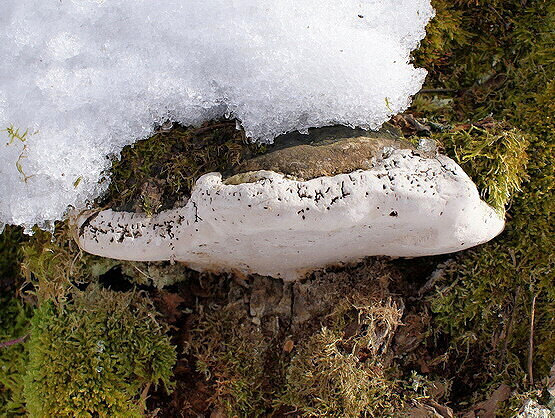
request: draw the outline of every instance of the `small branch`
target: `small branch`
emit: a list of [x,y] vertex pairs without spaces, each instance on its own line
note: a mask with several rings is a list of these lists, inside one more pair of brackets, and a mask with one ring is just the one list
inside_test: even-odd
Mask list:
[[531,388],[534,384],[533,373],[533,351],[534,347],[533,345],[534,333],[535,313],[535,309],[537,294],[535,294],[532,301],[531,315],[530,326],[529,351],[528,356],[528,364],[529,382]]
[[237,126],[235,121],[231,121],[229,122],[225,122],[217,124],[209,125],[204,127],[198,128],[193,131],[194,134],[199,134],[208,131],[216,129],[224,128],[233,126]]
[[501,354],[501,363],[504,364],[508,347],[509,340],[512,333],[517,307],[518,300],[520,293],[520,286],[516,289],[515,293],[513,306],[508,325],[504,343],[503,348]]
[[146,401],[146,398],[147,400],[149,389],[150,391],[151,384],[152,383],[148,382],[143,389],[142,393],[141,394],[141,398]]
[[422,89],[416,94],[431,94],[435,93],[442,94],[448,94],[455,93],[458,91],[455,89],[438,88],[434,89]]
[[17,344],[24,342],[28,337],[30,335],[25,335],[25,336],[12,340],[7,341],[3,342],[0,342],[0,348],[4,348]]
[[146,410],[146,402],[148,398],[148,393],[150,389],[152,383],[148,382],[143,389],[140,396],[140,400],[145,408]]

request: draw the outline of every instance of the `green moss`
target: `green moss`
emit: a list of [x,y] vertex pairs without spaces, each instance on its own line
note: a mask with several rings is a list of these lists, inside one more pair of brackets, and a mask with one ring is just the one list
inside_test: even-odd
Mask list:
[[[99,289],[95,283],[101,275],[123,262],[98,257],[82,252],[75,243],[67,222],[58,223],[54,234],[36,230],[34,235],[21,246],[23,271],[40,304],[32,323],[31,339],[26,345],[29,357],[25,381],[25,395],[28,413],[33,416],[141,416],[149,385],[161,383],[168,388],[176,353],[165,335],[166,329],[156,319],[156,311],[145,295],[136,293],[119,293]],[[86,286],[89,291],[79,291]]]
[[452,2],[440,0],[432,0],[431,2],[436,12],[436,16],[426,27],[426,37],[419,48],[413,53],[415,62],[420,66],[426,67],[431,74],[433,79],[439,81],[444,71],[451,63],[452,54],[451,50],[457,47],[466,46],[473,34],[463,27],[463,10],[458,9]]
[[34,417],[89,416],[140,416],[144,408],[146,389],[152,384],[161,384],[169,388],[172,367],[175,361],[175,351],[164,334],[164,329],[153,315],[153,307],[145,295],[135,292],[121,293],[113,292],[93,286],[86,291],[73,293],[71,300],[62,302],[57,305],[50,301],[43,303],[38,309],[32,321],[32,330],[29,345],[29,362],[25,379],[25,396],[29,414]]
[[15,416],[24,414],[23,383],[27,353],[23,340],[29,331],[29,322],[32,315],[32,309],[17,298],[16,293],[22,282],[19,266],[21,259],[20,244],[27,239],[20,228],[7,226],[0,236],[0,343],[9,343],[17,341],[17,343],[0,347],[0,416]]
[[[83,267],[78,248],[65,227],[59,224],[54,235],[49,232],[37,230],[30,240],[22,246],[23,261],[22,268],[28,282],[33,283],[39,300],[57,299],[57,297],[64,297],[72,285],[72,280],[74,276],[80,282],[83,278],[79,267]],[[77,265],[72,261],[76,260]]]
[[22,269],[28,283],[32,285],[39,302],[50,300],[56,301],[65,299],[76,287],[90,283],[117,263],[112,260],[94,256],[81,251],[74,240],[67,222],[60,222],[56,224],[56,229],[54,234],[36,229],[33,236],[21,246],[22,260]]
[[266,337],[249,319],[242,304],[231,304],[224,307],[204,307],[191,333],[190,353],[194,356],[197,368],[212,386],[215,393],[210,402],[227,416],[266,416],[272,411],[296,411],[304,415],[353,417],[376,414],[392,413],[403,406],[402,395],[396,392],[402,389],[395,377],[389,373],[390,359],[387,355],[395,329],[400,323],[402,310],[390,300],[369,304],[342,303],[325,321],[327,325],[312,335],[303,335],[306,341],[300,344],[292,358],[288,350],[283,350],[283,339],[274,340]]
[[[440,52],[450,59],[439,71],[433,66],[428,87],[453,89],[449,106],[432,108],[429,104],[437,99],[437,93],[422,94],[414,110],[433,120],[439,120],[454,125],[479,121],[489,115],[500,122],[493,127],[476,129],[468,125],[461,131],[452,131],[442,136],[447,151],[459,159],[478,184],[487,199],[498,208],[508,201],[506,230],[496,241],[456,256],[457,268],[445,274],[430,302],[434,311],[435,330],[443,342],[446,336],[449,342],[448,355],[459,376],[473,376],[472,381],[482,382],[477,393],[482,393],[495,383],[504,382],[520,390],[528,388],[532,373],[536,380],[545,376],[555,360],[555,222],[555,174],[553,168],[555,130],[555,3],[545,0],[523,1],[459,1],[454,3],[438,0],[444,8],[459,16],[463,37],[459,42],[446,42]],[[532,368],[527,364],[532,337]],[[451,25],[451,21],[438,21],[434,25]],[[533,333],[531,323],[532,310],[535,315]],[[435,41],[431,38],[425,41],[424,46]]]
[[123,149],[120,161],[114,161],[112,168],[112,180],[109,191],[105,199],[105,204],[144,212],[148,214],[153,214],[161,210],[171,208],[175,203],[188,197],[195,182],[202,174],[215,171],[226,172],[246,157],[258,153],[263,147],[248,142],[242,131],[236,129],[235,121],[214,121],[206,124],[199,128],[188,128],[177,126],[166,132],[160,132],[149,138]]
[[192,341],[190,347],[190,352],[195,358],[197,370],[212,384],[215,393],[211,400],[211,404],[225,412],[225,416],[263,416],[268,410],[270,397],[263,387],[268,378],[265,368],[265,353],[267,346],[261,333],[254,328],[243,310],[243,306],[228,305],[223,308],[207,308],[201,315],[192,330]]
[[351,417],[384,415],[390,415],[401,409],[403,405],[398,384],[387,372],[386,355],[395,330],[400,323],[402,312],[395,303],[383,301],[370,304],[341,304],[329,318],[330,328],[325,327],[308,339],[293,358],[287,369],[286,388],[280,399],[280,403],[293,407],[304,415],[317,416]]
[[7,226],[1,234],[0,232],[0,281],[1,287],[8,287],[18,280],[20,272],[21,254],[21,244],[29,239],[22,232],[21,228],[11,226]]
[[435,136],[474,181],[485,200],[503,215],[507,204],[515,193],[521,191],[520,186],[527,177],[526,170],[528,159],[526,151],[530,141],[530,135],[514,128],[508,129],[499,123],[491,122],[487,126],[472,125],[465,129],[455,130]]
[[375,408],[380,404],[379,400],[383,392],[392,389],[384,384],[384,379],[374,375],[372,368],[364,366],[356,355],[341,350],[342,334],[325,329],[311,337],[300,353],[294,357],[289,368],[287,376],[288,387],[287,392],[283,399],[284,403],[298,408],[302,413],[315,416],[357,417],[364,413],[376,412]]
[[[151,286],[160,289],[175,284],[179,282],[186,281],[198,274],[182,264],[173,264],[170,262],[132,262],[128,261],[120,262],[114,260],[115,265],[120,265],[122,274],[127,278],[137,285]],[[104,272],[103,268],[100,272]]]
[[16,340],[21,341],[9,346],[0,347],[0,416],[15,416],[24,414],[23,379],[28,354],[23,340],[29,331],[29,324],[32,314],[32,309],[16,299],[10,293],[4,294],[0,293],[0,343],[12,342]]

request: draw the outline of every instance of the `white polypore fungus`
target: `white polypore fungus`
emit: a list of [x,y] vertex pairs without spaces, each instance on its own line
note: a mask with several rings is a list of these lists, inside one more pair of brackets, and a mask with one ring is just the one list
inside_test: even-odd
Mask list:
[[363,257],[375,255],[411,257],[455,252],[488,241],[502,231],[505,221],[480,198],[475,185],[455,162],[444,156],[424,157],[412,150],[398,149],[376,162],[373,168],[327,177],[319,177],[306,181],[299,181],[271,171],[259,171],[255,173],[256,182],[226,185],[219,173],[208,173],[198,180],[186,205],[180,208],[166,211],[150,218],[143,215],[106,210],[92,215],[83,214],[75,220],[78,244],[87,252],[117,259],[145,261],[166,260],[180,261],[199,271],[236,271],[294,279],[307,272],[328,265],[359,260]]

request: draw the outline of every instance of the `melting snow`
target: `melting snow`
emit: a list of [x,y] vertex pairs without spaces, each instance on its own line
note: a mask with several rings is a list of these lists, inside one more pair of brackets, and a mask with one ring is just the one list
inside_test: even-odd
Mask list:
[[428,0],[186,0],[2,0],[0,19],[0,129],[19,128],[20,135],[27,131],[23,141],[0,131],[0,229],[3,224],[49,227],[54,220],[61,219],[70,205],[80,208],[106,190],[111,159],[125,146],[152,134],[155,125],[169,120],[189,125],[224,115],[237,118],[252,139],[269,143],[280,133],[340,123],[375,130],[392,115],[405,109],[424,81],[425,71],[409,65],[409,55],[425,34],[425,26],[434,13]]

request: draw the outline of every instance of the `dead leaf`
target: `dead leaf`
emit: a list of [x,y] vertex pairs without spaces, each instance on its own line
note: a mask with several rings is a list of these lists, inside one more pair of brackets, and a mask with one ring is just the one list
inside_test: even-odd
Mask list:
[[166,318],[169,323],[175,323],[182,314],[181,310],[178,309],[178,306],[185,301],[180,295],[176,293],[172,293],[164,291],[160,291],[160,299],[162,303],[160,309]]
[[454,416],[452,409],[448,407],[441,405],[436,402],[432,400],[427,400],[425,404],[419,403],[418,401],[417,405],[404,412],[406,412],[404,416],[408,416],[412,418],[453,418]]
[[550,371],[549,382],[547,388],[547,389],[551,396],[555,397],[555,363],[554,363]]
[[452,409],[446,406],[440,404],[433,400],[428,400],[427,403],[429,407],[433,408],[434,412],[443,418],[453,418],[454,414]]
[[427,125],[421,123],[411,114],[407,113],[397,115],[392,118],[392,123],[401,130],[403,134],[411,136],[417,134],[430,134],[431,128]]
[[361,324],[357,321],[353,321],[345,327],[343,339],[347,339],[351,338],[355,336],[360,332],[361,328]]
[[289,353],[293,350],[294,346],[294,342],[290,339],[289,339],[284,343],[283,350],[288,353]]
[[424,359],[420,358],[419,357],[417,361],[420,367],[421,371],[421,373],[425,374],[430,373],[430,369],[426,363]]
[[426,339],[427,333],[430,328],[431,317],[425,312],[420,313],[408,313],[403,320],[403,325],[401,325],[395,335],[394,351],[399,355],[405,355],[416,350],[423,342]]
[[495,412],[498,408],[502,402],[506,401],[511,396],[511,390],[509,386],[505,384],[501,384],[486,401],[481,402],[473,406],[471,411],[465,414],[463,418],[495,418]]
[[419,406],[409,408],[408,410],[404,411],[404,412],[408,417],[415,418],[428,418],[430,417],[430,413],[428,409],[424,406],[423,405],[419,405]]
[[434,380],[436,381],[433,381],[429,390],[429,394],[433,399],[440,400],[449,393],[450,385],[445,383],[438,380]]
[[214,410],[213,410],[210,415],[210,418],[226,418],[227,416],[223,410],[218,408]]

